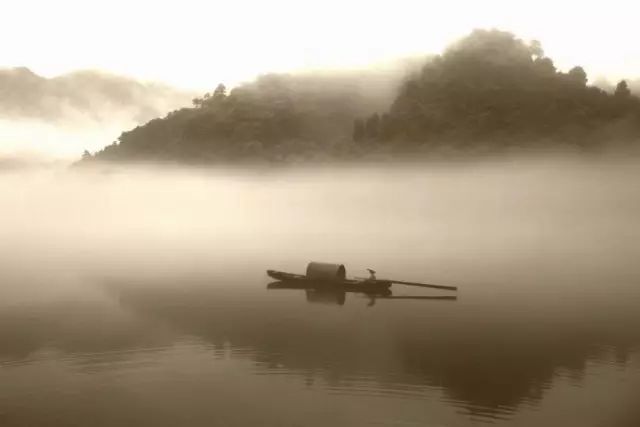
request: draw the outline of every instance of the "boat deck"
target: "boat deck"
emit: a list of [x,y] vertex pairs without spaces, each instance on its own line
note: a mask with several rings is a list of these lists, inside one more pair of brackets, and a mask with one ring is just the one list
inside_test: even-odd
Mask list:
[[[386,280],[356,279],[326,280],[317,280],[311,279],[304,275],[290,273],[273,270],[267,270],[267,274],[272,278],[278,280],[282,285],[279,287],[299,288],[338,289],[352,292],[375,293],[388,291],[393,282]],[[273,283],[272,288],[278,287],[277,283]]]

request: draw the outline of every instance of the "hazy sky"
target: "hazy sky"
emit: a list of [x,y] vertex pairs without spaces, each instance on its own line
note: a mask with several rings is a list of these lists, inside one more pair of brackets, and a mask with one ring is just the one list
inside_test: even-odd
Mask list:
[[163,81],[185,88],[201,89],[213,87],[219,80],[231,83],[248,79],[261,72],[347,66],[352,67],[420,53],[439,52],[450,42],[478,27],[493,27],[513,31],[525,39],[538,38],[560,68],[583,64],[592,79],[602,74],[614,78],[640,76],[640,30],[637,6],[631,1],[610,0],[605,2],[542,0],[531,1],[473,0],[420,1],[326,0],[319,1],[283,0],[259,1],[237,0],[229,1],[71,0],[45,1],[29,0],[11,1],[5,0],[0,7],[0,66],[24,65],[39,73],[49,76],[81,68],[96,68],[146,79]]

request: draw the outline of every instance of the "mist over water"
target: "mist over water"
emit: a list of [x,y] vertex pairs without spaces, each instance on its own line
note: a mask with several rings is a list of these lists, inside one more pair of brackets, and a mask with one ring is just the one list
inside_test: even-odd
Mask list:
[[[0,172],[0,420],[10,425],[363,425],[377,424],[434,425],[634,425],[640,420],[631,410],[640,389],[639,238],[640,190],[638,160],[541,159],[273,168],[182,169],[166,167],[48,168]],[[378,276],[459,286],[457,301],[375,300],[356,294],[321,296],[300,290],[267,290],[266,268],[303,273],[309,260],[346,263],[348,275],[364,276],[367,266],[377,270]],[[443,292],[393,286],[394,296],[439,295]]]

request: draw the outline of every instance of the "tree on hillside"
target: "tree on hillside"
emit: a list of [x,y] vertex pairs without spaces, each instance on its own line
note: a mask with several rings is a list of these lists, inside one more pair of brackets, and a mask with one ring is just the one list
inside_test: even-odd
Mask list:
[[579,66],[576,66],[571,69],[568,73],[568,78],[569,76],[570,80],[581,86],[585,86],[586,85],[588,80],[587,75],[583,68]]
[[212,94],[208,92],[204,94],[202,98],[194,98],[192,101],[193,106],[197,108],[208,107],[218,104],[222,101],[227,98],[226,87],[224,84],[220,83],[216,88]]
[[224,84],[220,83],[216,88],[213,93],[213,94],[212,98],[216,101],[218,101],[226,98],[227,94],[226,93],[226,88]]
[[544,57],[544,51],[542,47],[541,42],[537,40],[532,40],[529,44],[530,51],[532,55],[533,55],[535,59],[542,58]]
[[627,80],[621,80],[617,85],[615,90],[614,95],[615,96],[619,98],[627,98],[631,96],[631,92],[626,81]]

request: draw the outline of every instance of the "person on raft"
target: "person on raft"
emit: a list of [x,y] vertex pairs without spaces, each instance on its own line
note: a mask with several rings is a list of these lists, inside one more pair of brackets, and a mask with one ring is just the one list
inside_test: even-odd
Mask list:
[[376,272],[373,270],[368,268],[366,269],[369,273],[369,278],[367,280],[371,281],[375,281],[377,280],[375,274]]

